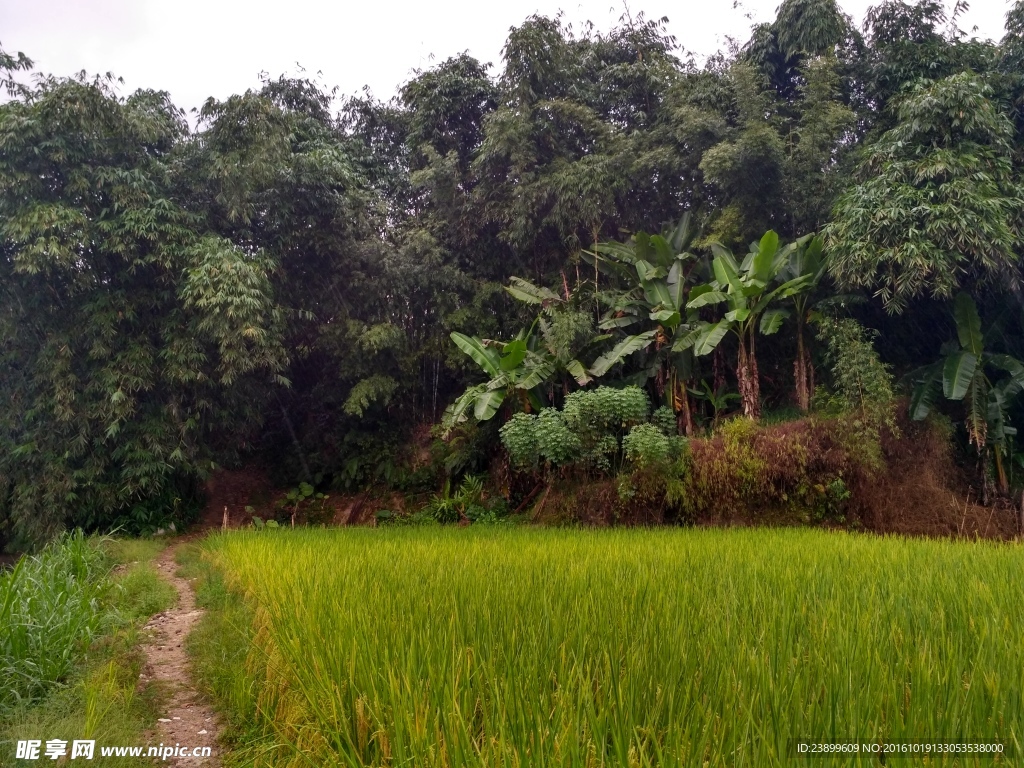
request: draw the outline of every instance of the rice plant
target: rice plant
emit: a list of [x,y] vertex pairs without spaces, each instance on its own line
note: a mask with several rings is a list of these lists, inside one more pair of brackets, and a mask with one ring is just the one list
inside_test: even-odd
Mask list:
[[[234,758],[245,765],[450,766],[766,766],[792,764],[794,739],[1001,741],[1009,755],[1024,755],[1024,602],[1021,598],[1024,551],[1019,545],[883,538],[806,530],[570,530],[429,528],[231,533],[209,539],[205,554],[249,605],[255,624],[233,691],[247,691],[260,722]],[[929,765],[974,764],[973,758],[943,758]],[[877,764],[877,759],[850,757],[843,764]]]

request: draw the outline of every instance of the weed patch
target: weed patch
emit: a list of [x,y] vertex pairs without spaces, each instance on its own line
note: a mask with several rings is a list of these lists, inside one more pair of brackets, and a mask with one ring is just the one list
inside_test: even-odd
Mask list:
[[[35,559],[26,559],[3,586],[13,609],[9,609],[10,635],[5,634],[4,663],[11,685],[5,687],[7,705],[0,714],[0,766],[15,754],[14,744],[20,739],[93,739],[106,744],[139,743],[142,732],[156,721],[156,704],[161,692],[152,686],[140,687],[139,680],[144,664],[141,629],[147,617],[172,605],[176,592],[159,577],[150,561],[164,548],[162,541],[90,540],[75,535],[53,545]],[[123,764],[123,758],[104,758],[97,753],[92,764],[100,766]]]

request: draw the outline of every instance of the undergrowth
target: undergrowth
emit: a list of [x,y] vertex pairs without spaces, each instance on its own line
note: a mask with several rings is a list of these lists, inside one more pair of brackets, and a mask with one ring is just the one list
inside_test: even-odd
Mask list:
[[[5,677],[0,714],[0,766],[15,765],[15,742],[24,739],[95,739],[98,744],[131,744],[140,742],[143,731],[155,724],[160,688],[153,686],[139,688],[139,677],[144,664],[141,630],[149,616],[172,605],[176,596],[174,588],[161,579],[150,561],[166,546],[157,540],[88,539],[72,534],[49,547],[37,557],[23,559],[13,572],[0,576],[0,606],[5,606],[4,632],[0,633],[0,662]],[[97,749],[91,765],[123,765],[124,758],[103,758]]]

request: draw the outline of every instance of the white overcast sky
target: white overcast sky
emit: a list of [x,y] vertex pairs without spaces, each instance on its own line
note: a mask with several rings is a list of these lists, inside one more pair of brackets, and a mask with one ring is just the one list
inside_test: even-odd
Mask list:
[[[209,96],[221,98],[259,86],[259,72],[295,74],[299,63],[310,76],[322,70],[322,83],[339,86],[342,95],[357,93],[367,84],[378,98],[388,99],[418,69],[424,69],[462,51],[499,66],[500,51],[509,29],[534,13],[554,16],[560,9],[576,29],[587,19],[604,31],[612,27],[625,10],[622,0],[435,0],[431,2],[400,0],[340,0],[336,2],[237,0],[0,0],[0,45],[8,52],[22,51],[35,61],[39,71],[65,76],[84,69],[91,73],[111,72],[124,78],[123,93],[142,87],[168,90],[179,107],[197,107]],[[772,20],[779,0],[628,0],[633,16],[641,11],[649,18],[669,17],[668,28],[683,48],[701,58],[726,46],[727,35],[745,42],[752,23]],[[1000,39],[1010,0],[973,0],[958,25],[982,38]],[[859,25],[872,0],[840,0],[841,6]]]

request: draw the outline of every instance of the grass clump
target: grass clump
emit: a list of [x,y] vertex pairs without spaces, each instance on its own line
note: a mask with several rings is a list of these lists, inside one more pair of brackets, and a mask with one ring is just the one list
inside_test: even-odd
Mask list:
[[[892,739],[999,740],[1016,756],[1024,746],[1024,634],[1024,603],[1018,598],[1024,551],[1017,545],[897,539],[807,530],[567,530],[473,527],[466,529],[303,530],[219,535],[204,543],[206,559],[219,570],[216,594],[235,613],[217,620],[229,639],[214,648],[196,642],[201,668],[220,667],[221,702],[242,722],[232,759],[239,765],[594,766],[788,766],[792,739]],[[975,764],[953,756],[931,765]],[[850,758],[845,764],[876,764],[877,758]]]
[[[0,663],[11,684],[3,687],[0,714],[0,766],[15,755],[14,744],[20,739],[93,739],[106,744],[137,744],[157,717],[157,700],[163,692],[153,686],[140,687],[139,680],[144,664],[142,627],[150,616],[172,605],[177,596],[174,588],[160,577],[151,562],[166,545],[154,540],[88,539],[74,533],[53,544],[35,557],[22,559],[14,571],[0,576],[0,594],[7,616],[0,635]],[[113,766],[124,762],[124,758],[104,758],[97,752],[91,764]]]
[[14,707],[39,698],[55,683],[65,679],[77,661],[83,648],[95,637],[103,621],[100,603],[109,586],[107,578],[109,563],[103,552],[79,533],[65,536],[35,556],[22,558],[13,570],[0,576],[0,671],[4,684],[0,691],[0,714]]

